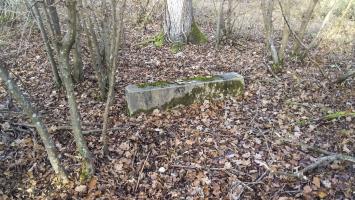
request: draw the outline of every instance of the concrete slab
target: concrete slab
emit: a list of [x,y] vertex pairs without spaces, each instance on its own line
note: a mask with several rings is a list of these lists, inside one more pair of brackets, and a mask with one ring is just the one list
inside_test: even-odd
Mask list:
[[172,83],[161,82],[132,85],[128,85],[125,89],[127,106],[129,114],[132,115],[141,112],[150,112],[157,108],[165,110],[166,109],[172,108],[178,105],[189,105],[196,102],[203,102],[203,100],[207,99],[211,100],[227,96],[237,96],[242,94],[244,87],[244,77],[234,72],[230,72],[224,74],[211,77],[198,77]]

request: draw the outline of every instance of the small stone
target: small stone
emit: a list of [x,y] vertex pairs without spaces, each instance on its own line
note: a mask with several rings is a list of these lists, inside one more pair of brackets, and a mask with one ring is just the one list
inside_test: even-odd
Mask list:
[[321,180],[321,183],[327,188],[331,188],[331,184],[332,185],[330,181],[326,179],[327,180]]
[[351,122],[352,120],[351,116],[347,116],[346,119],[347,122]]
[[229,162],[225,162],[224,167],[226,169],[231,169],[232,167],[231,163]]
[[163,173],[167,170],[163,167],[161,167],[157,170],[161,173]]
[[85,185],[79,185],[81,186],[77,186],[75,189],[75,191],[81,193],[85,193],[87,190],[87,186]]

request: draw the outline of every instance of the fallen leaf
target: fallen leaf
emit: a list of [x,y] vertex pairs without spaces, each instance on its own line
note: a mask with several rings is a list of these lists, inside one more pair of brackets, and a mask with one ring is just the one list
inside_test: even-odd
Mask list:
[[88,190],[89,192],[96,189],[97,181],[97,177],[93,177],[90,181],[88,185]]
[[312,188],[308,185],[306,185],[303,189],[303,193],[306,194],[311,193],[312,192]]
[[318,194],[318,197],[321,199],[325,199],[323,198],[327,197],[327,193],[326,193],[322,191],[321,190]]
[[320,188],[320,184],[321,182],[319,178],[317,177],[313,177],[313,179],[312,183],[318,188]]

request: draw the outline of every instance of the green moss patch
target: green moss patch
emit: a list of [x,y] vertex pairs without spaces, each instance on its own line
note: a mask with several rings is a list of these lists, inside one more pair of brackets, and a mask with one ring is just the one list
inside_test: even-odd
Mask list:
[[280,63],[276,63],[272,64],[272,71],[276,73],[280,73],[282,70],[282,62],[278,62]]
[[156,35],[153,39],[153,43],[156,47],[160,48],[164,45],[165,41],[164,33],[162,32],[160,32],[160,33]]
[[323,119],[328,120],[338,119],[338,118],[351,116],[354,117],[355,117],[355,112],[339,111],[341,112],[337,112],[329,114],[323,117]]
[[189,38],[190,42],[195,43],[193,44],[198,44],[207,43],[208,41],[207,37],[202,33],[195,22],[193,22],[191,28],[191,32]]
[[197,76],[193,77],[190,77],[182,80],[185,81],[199,81],[204,82],[216,80],[218,77],[216,76]]
[[163,81],[155,81],[157,82],[147,83],[142,83],[137,85],[138,88],[155,87],[165,87],[169,85],[170,83],[171,82]]
[[8,14],[4,14],[0,15],[0,24],[4,24],[12,20],[13,16],[14,15]]
[[179,42],[175,43],[173,43],[171,47],[171,50],[174,54],[182,51],[184,46],[184,44]]
[[149,44],[153,43],[155,47],[161,48],[165,43],[165,39],[164,34],[165,33],[161,32],[156,35],[143,41],[138,44],[140,46],[147,46]]
[[[183,105],[187,106],[195,103],[202,102],[207,99],[211,100],[222,97],[231,96],[237,96],[243,93],[244,86],[243,82],[239,80],[223,82],[211,82],[204,86],[194,88],[188,93],[183,96],[175,98],[161,106],[148,109],[143,109],[137,110],[130,114],[130,116],[134,116],[139,113],[149,113],[158,108],[165,110],[173,108],[179,105]],[[205,80],[212,77],[204,78],[198,77],[196,79]],[[153,86],[161,84],[158,84],[153,83],[148,86],[154,85]]]

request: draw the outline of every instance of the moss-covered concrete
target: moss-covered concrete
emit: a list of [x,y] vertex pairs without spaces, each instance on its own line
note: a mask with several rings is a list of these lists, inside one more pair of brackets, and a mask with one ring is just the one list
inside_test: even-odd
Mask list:
[[216,76],[197,76],[193,77],[190,77],[182,80],[185,81],[201,81],[203,82],[215,80],[215,79],[219,77]]
[[141,83],[136,86],[140,88],[153,87],[165,87],[169,85],[170,83],[171,82],[163,81],[155,81],[157,82],[145,83]]
[[212,100],[220,96],[225,97],[229,95],[232,96],[237,96],[241,94],[242,94],[244,85],[241,81],[233,81],[231,82],[217,82],[208,84],[207,87],[197,87],[192,90],[192,91],[181,97],[175,98],[170,101],[162,106],[163,109],[169,109],[174,107],[178,105],[185,105],[185,106],[204,101],[205,99]]
[[126,98],[129,115],[133,115],[144,112],[147,113],[152,112],[155,108],[166,110],[174,107],[178,105],[189,105],[193,103],[203,102],[206,99],[219,99],[228,96],[237,96],[243,93],[244,81],[243,77],[236,73],[232,72],[231,73],[227,73],[217,76],[199,76],[186,79],[182,82],[172,83],[158,81],[153,83],[148,83],[137,85],[130,85],[126,87]]

